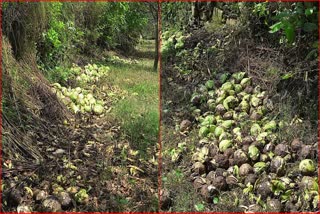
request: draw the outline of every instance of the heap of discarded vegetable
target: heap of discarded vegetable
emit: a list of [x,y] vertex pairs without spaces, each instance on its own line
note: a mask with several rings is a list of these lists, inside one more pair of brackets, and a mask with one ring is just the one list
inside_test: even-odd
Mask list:
[[[87,89],[79,87],[73,88],[69,87],[67,88],[62,86],[58,83],[53,83],[52,88],[53,92],[56,93],[59,99],[75,113],[81,112],[82,113],[90,113],[92,112],[98,115],[102,114],[104,110],[104,100],[98,100],[93,94],[93,88]],[[100,78],[108,74],[109,68],[108,66],[99,66],[95,64],[88,64],[82,70],[81,67],[75,66],[71,68],[72,73],[76,76],[76,80],[79,86],[84,86],[88,83],[98,82]]]
[[[196,151],[192,157],[193,162],[191,178],[195,187],[208,203],[213,202],[218,198],[222,191],[227,191],[239,187],[243,189],[243,193],[249,196],[251,203],[273,211],[290,210],[298,210],[310,208],[316,209],[319,200],[317,171],[314,148],[310,145],[303,144],[299,139],[295,139],[291,142],[279,142],[279,130],[286,124],[282,121],[278,121],[268,113],[273,110],[273,104],[267,93],[258,86],[254,87],[250,78],[243,72],[233,73],[229,79],[227,75],[221,75],[219,81],[209,80],[204,85],[200,85],[191,97],[193,115],[199,123],[199,135],[201,139],[197,145]],[[216,88],[217,84],[221,86]]]

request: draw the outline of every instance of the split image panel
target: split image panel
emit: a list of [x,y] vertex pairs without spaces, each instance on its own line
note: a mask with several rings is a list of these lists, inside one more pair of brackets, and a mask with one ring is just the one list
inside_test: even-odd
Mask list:
[[147,211],[158,211],[158,168],[157,147],[159,128],[159,100],[157,60],[157,3],[110,2],[88,3],[51,3],[39,2],[37,3],[2,3],[2,61],[3,65],[2,130],[2,210],[18,212],[43,211],[49,212],[68,211],[98,211],[102,212]]
[[161,210],[166,211],[248,212],[313,211],[318,210],[318,141],[317,136],[318,82],[318,4],[309,2],[281,3],[267,3],[241,2],[237,3],[215,2],[165,2],[161,4],[162,34],[161,104],[162,108],[161,126],[162,148],[162,169]]

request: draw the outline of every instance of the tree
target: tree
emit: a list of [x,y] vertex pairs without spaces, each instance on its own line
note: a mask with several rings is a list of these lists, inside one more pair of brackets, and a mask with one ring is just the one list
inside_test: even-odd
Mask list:
[[3,31],[4,35],[8,37],[14,53],[15,57],[19,59],[25,54],[33,51],[35,47],[34,45],[36,40],[40,37],[41,33],[44,29],[47,22],[46,11],[47,13],[47,6],[43,3],[24,3],[8,2],[3,4]]
[[217,3],[215,2],[201,2],[197,1],[193,3],[192,8],[192,13],[193,23],[191,24],[198,26],[203,24],[201,23],[208,21],[212,19],[213,14],[213,10]]
[[149,10],[152,15],[154,23],[155,23],[155,29],[154,27],[155,35],[155,48],[154,63],[153,70],[156,71],[157,71],[159,58],[159,23],[159,15],[158,11],[160,10],[160,6],[159,3],[148,3],[149,7]]

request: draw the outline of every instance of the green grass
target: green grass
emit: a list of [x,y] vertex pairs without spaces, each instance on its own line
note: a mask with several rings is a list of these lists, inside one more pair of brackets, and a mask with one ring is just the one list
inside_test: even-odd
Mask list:
[[137,48],[135,55],[139,57],[153,60],[154,59],[155,49],[155,45],[154,40],[142,40]]
[[[139,150],[143,157],[146,153],[148,148],[156,146],[158,137],[159,125],[159,112],[158,108],[159,104],[159,86],[158,73],[152,71],[153,62],[152,58],[143,58],[145,57],[136,59],[138,63],[130,64],[120,63],[114,64],[110,64],[110,72],[106,80],[108,82],[118,86],[123,90],[128,91],[128,96],[124,99],[117,102],[113,109],[112,113],[116,119],[120,120],[122,124],[121,128],[126,136],[127,136],[133,148]],[[137,50],[139,51],[152,51],[151,42],[143,42],[144,46]]]
[[114,114],[122,123],[122,128],[133,148],[139,150],[141,154],[145,154],[148,148],[154,146],[157,142],[158,133],[159,115],[155,105],[153,109],[140,101],[139,99],[133,98],[129,98],[119,102],[115,107]]

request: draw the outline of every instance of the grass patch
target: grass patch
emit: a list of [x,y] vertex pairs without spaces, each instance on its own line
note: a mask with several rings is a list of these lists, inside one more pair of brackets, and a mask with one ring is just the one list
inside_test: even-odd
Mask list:
[[156,88],[155,85],[146,83],[143,83],[135,85],[128,89],[131,91],[131,92],[141,94],[148,95],[146,94],[151,94],[155,91],[157,90],[157,86]]
[[[142,57],[136,57],[134,59],[122,58],[115,63],[110,62],[106,63],[110,68],[110,72],[100,83],[114,86],[125,92],[125,97],[113,103],[110,115],[112,118],[119,122],[121,132],[120,139],[129,143],[132,150],[139,151],[138,156],[139,160],[150,160],[154,155],[157,147],[159,127],[159,84],[158,73],[153,71],[153,59]],[[128,209],[134,211],[158,211],[158,200],[155,195],[151,195],[143,188],[138,188],[131,197],[141,200],[141,206],[136,206],[135,202],[126,199],[122,197],[112,199],[115,203],[116,211],[128,211]],[[126,164],[128,150],[126,148],[120,155],[124,168]],[[139,187],[139,181],[133,179],[129,179],[130,185]],[[125,179],[125,176],[119,175],[121,179]],[[152,175],[146,172],[150,179]],[[105,175],[107,177],[109,172],[107,171]],[[148,51],[143,48],[143,51]],[[141,51],[141,56],[144,54]],[[152,49],[147,50],[152,51]],[[150,188],[146,186],[145,188]]]
[[157,109],[152,109],[141,102],[135,98],[123,100],[116,105],[114,112],[114,114],[122,123],[122,129],[127,136],[133,148],[139,150],[142,154],[146,154],[147,149],[156,145],[157,141],[158,133],[159,115]]
[[112,111],[113,116],[121,122],[122,126],[121,128],[132,146],[132,148],[139,150],[141,155],[145,157],[147,153],[148,148],[152,149],[157,143],[159,127],[159,109],[158,111],[159,101],[158,95],[159,89],[158,73],[152,71],[153,61],[152,59],[144,58],[139,58],[136,63],[129,64],[123,63],[109,64],[110,72],[105,81],[114,85],[117,85],[120,89],[128,92],[128,96],[124,99],[119,101],[114,107]]

